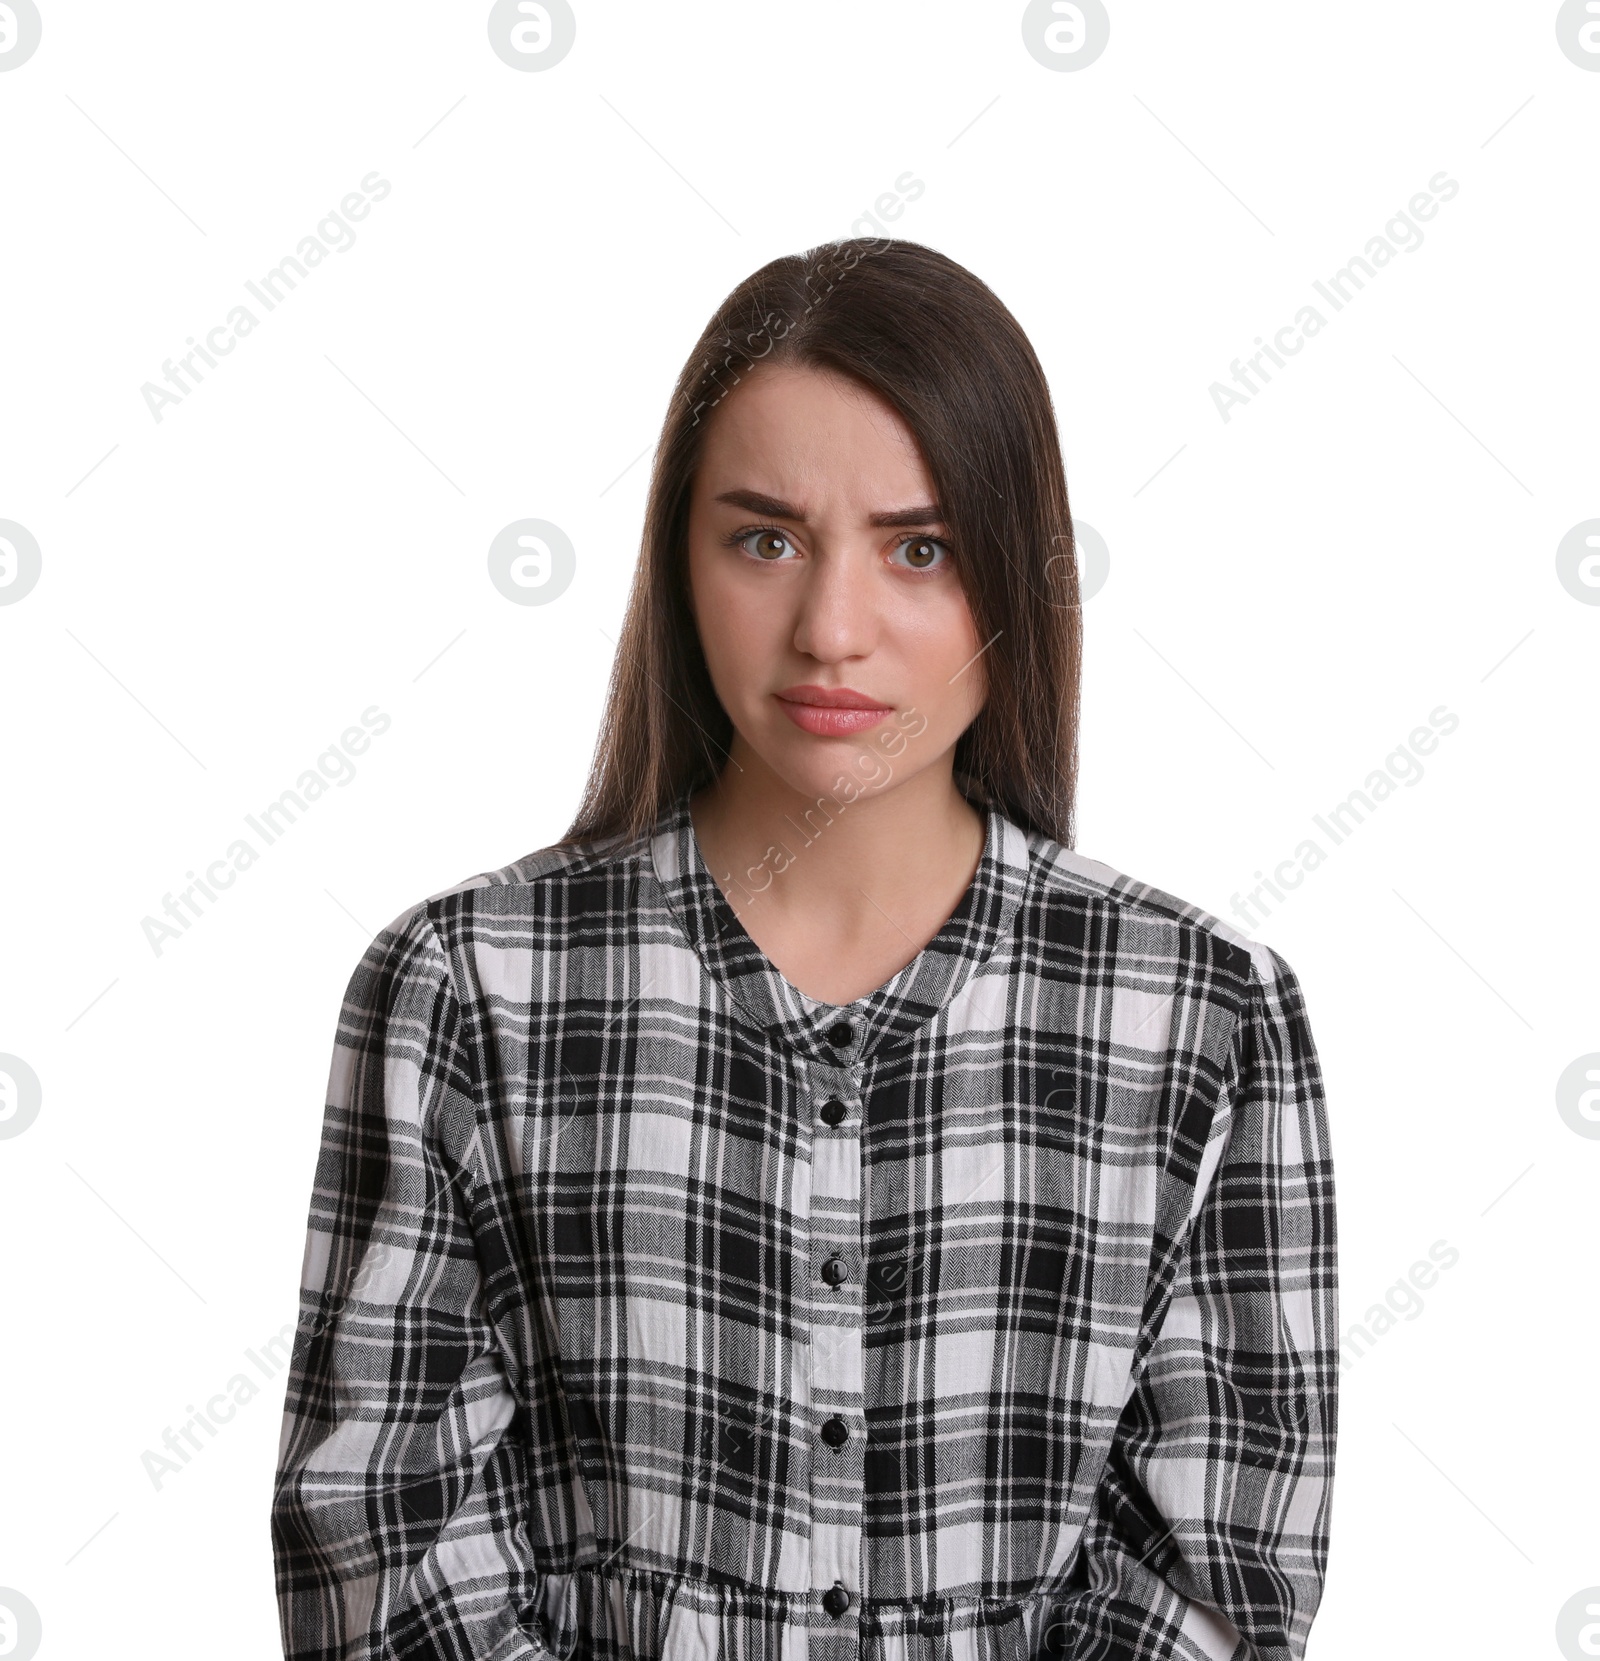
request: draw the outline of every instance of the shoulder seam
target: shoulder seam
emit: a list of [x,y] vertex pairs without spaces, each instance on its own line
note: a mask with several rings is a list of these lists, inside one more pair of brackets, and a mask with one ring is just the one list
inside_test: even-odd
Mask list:
[[[442,981],[452,1007],[455,1030],[454,1044],[469,1080],[468,1100],[472,1117],[470,1136],[474,1145],[480,1136],[479,1109],[482,1098],[482,1082],[466,1037],[465,1004],[457,985],[451,956],[437,927],[434,897],[419,903],[418,911],[423,920],[426,934],[439,956],[442,972]],[[461,1175],[468,1185],[467,1203],[473,1203],[480,1185],[473,1172],[450,1154],[438,1134],[438,1126],[435,1121],[432,1140],[436,1148]],[[419,1124],[419,1133],[427,1136],[429,1119],[425,1117]],[[436,1102],[434,1118],[438,1119]]]

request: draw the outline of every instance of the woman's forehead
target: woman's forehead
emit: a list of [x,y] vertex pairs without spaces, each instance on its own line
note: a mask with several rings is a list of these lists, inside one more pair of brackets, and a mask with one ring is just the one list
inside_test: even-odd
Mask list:
[[934,499],[927,468],[914,438],[897,412],[874,393],[813,370],[790,372],[771,365],[740,384],[716,407],[696,471],[696,494],[706,501],[736,490],[755,493],[803,508],[807,519],[826,502],[868,514],[930,504]]

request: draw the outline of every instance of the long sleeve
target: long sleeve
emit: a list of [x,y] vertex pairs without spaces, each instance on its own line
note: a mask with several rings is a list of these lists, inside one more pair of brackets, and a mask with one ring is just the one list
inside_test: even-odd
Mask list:
[[1335,1442],[1338,1353],[1334,1186],[1322,1079],[1297,979],[1280,955],[1261,947],[1238,1025],[1217,1111],[1232,1109],[1220,1158],[1191,1222],[1189,1239],[1118,1427],[1083,1539],[1074,1595],[1062,1604],[1050,1649],[1076,1661],[1299,1661],[1322,1592],[1328,1540]]
[[272,1501],[271,1526],[284,1653],[288,1661],[390,1661],[405,1657],[522,1661],[539,1653],[516,1617],[531,1584],[525,1458],[517,1430],[517,1395],[488,1313],[472,1224],[472,1185],[466,1162],[474,1132],[474,1083],[446,955],[423,906],[386,928],[368,949],[347,987],[334,1051],[304,1258],[301,1299]]

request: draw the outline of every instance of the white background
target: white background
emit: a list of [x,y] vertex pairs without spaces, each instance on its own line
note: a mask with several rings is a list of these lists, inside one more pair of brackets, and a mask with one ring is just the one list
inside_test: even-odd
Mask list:
[[[1110,576],[1087,605],[1080,850],[1222,915],[1312,834],[1329,857],[1254,927],[1300,974],[1328,1088],[1340,1207],[1343,1325],[1361,1320],[1439,1240],[1460,1257],[1343,1375],[1332,1555],[1312,1656],[1558,1656],[1557,1612],[1600,1578],[1594,1391],[1598,1141],[1557,1113],[1557,1078],[1600,1044],[1595,975],[1595,672],[1600,613],[1557,580],[1560,539],[1598,515],[1595,171],[1600,81],[1558,48],[1555,3],[1115,5],[1105,54],[1072,73],[1043,68],[1024,47],[1021,4],[584,4],[568,58],[540,74],[513,70],[489,49],[485,6],[41,3],[40,49],[0,82],[0,512],[39,541],[38,586],[0,613],[4,865],[0,1043],[42,1081],[38,1119],[0,1144],[6,1446],[0,1577],[41,1611],[44,1657],[279,1655],[267,1512],[284,1386],[245,1358],[291,1321],[338,999],[369,937],[414,900],[554,840],[577,805],[635,556],[651,454],[674,376],[716,301],[767,259],[854,232],[923,240],[971,267],[1018,316],[1051,378],[1075,515],[1106,538]],[[374,170],[393,188],[335,253],[158,422],[140,393]],[[158,954],[143,925],[375,704],[393,723],[337,785]],[[1443,170],[1460,190],[1258,395],[1222,419],[1210,393]],[[524,516],[556,522],[575,544],[576,578],[551,605],[512,605],[487,580],[490,538]],[[1337,847],[1315,827],[1443,705],[1460,725]],[[260,1390],[180,1472],[154,1484],[142,1456],[240,1372]],[[860,218],[908,170],[924,187],[890,225]]]

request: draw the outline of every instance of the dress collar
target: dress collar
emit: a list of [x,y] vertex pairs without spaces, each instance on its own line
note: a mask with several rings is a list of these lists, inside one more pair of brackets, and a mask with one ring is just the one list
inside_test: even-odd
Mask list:
[[[1031,874],[1029,837],[994,805],[973,804],[986,816],[985,845],[973,878],[954,912],[914,959],[873,992],[844,1006],[813,1000],[789,983],[750,937],[701,856],[688,805],[692,790],[685,788],[663,814],[649,840],[650,859],[672,914],[708,971],[751,1020],[809,1058],[847,1068],[877,1050],[904,1040],[951,1002],[1011,930]],[[798,858],[817,833],[792,822],[778,858]]]

